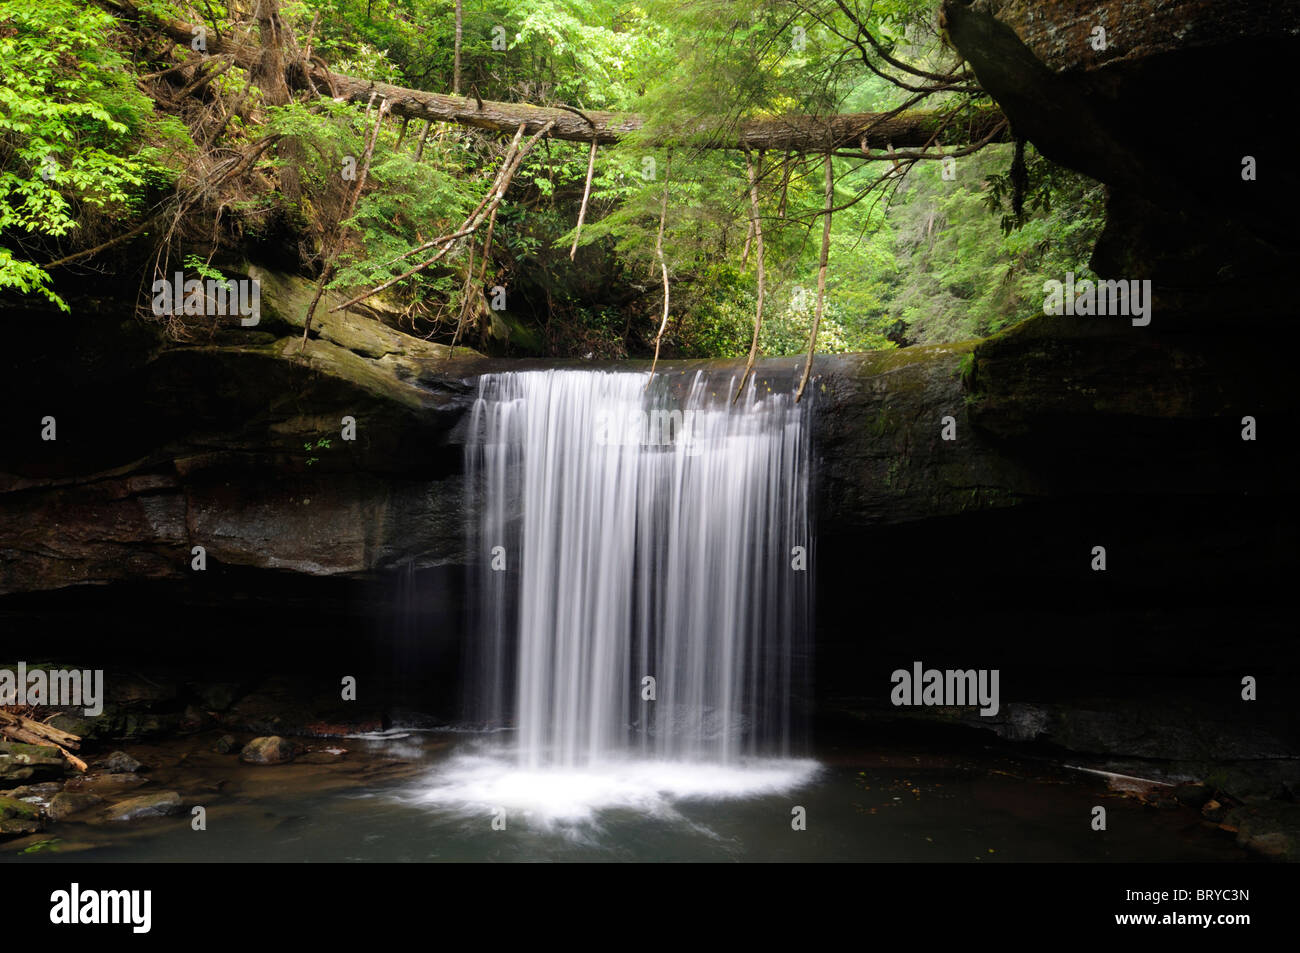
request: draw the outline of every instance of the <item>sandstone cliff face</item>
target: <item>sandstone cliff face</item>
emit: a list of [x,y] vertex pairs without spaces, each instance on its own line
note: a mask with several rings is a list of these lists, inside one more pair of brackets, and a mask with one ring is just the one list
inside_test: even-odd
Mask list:
[[[1287,35],[1300,36],[1300,23],[1295,22],[1293,8],[1283,0],[1262,0],[1252,3],[1226,3],[1210,0],[999,0],[978,0],[968,5],[975,11],[989,14],[1010,27],[1039,60],[1056,72],[1088,72],[1121,62],[1134,62],[1168,53],[1181,53],[1244,41],[1261,41]],[[1091,39],[1097,26],[1106,29],[1106,49],[1095,49]]]
[[[298,334],[272,335],[307,282],[266,273],[267,342],[150,349],[122,356],[127,372],[103,378],[71,327],[59,343],[68,366],[34,381],[11,369],[6,464],[0,472],[0,591],[13,593],[191,575],[192,547],[202,546],[213,564],[329,576],[358,576],[405,567],[464,565],[465,520],[473,518],[474,488],[463,485],[464,424],[478,372],[503,365],[412,340],[367,318],[332,319],[301,354]],[[985,341],[818,358],[813,396],[818,518],[827,537],[1092,493],[1177,492],[1215,495],[1280,492],[1286,478],[1275,443],[1242,443],[1241,417],[1252,416],[1270,428],[1289,405],[1289,350],[1274,347],[1262,355],[1253,340],[1182,329],[1132,328],[1121,318],[1039,318]],[[759,366],[759,386],[788,384],[798,370],[797,360],[770,360]],[[674,378],[702,365],[666,361],[660,372]],[[40,420],[55,416],[58,440],[42,442]],[[355,420],[356,440],[342,440],[344,417]],[[89,334],[99,316],[80,326]]]
[[[1291,134],[1285,75],[1300,49],[1300,19],[1288,2],[1216,3],[1203,0],[1050,0],[1036,4],[1019,0],[947,0],[942,7],[950,41],[1011,120],[1013,131],[1053,160],[1108,184],[1108,225],[1094,252],[1092,268],[1104,277],[1154,278],[1163,312],[1215,316],[1249,301],[1252,313],[1286,314],[1291,307],[1277,278],[1293,270],[1300,255],[1300,240],[1283,209],[1295,209],[1300,170],[1288,158]],[[1245,158],[1254,159],[1256,178],[1242,179]],[[1092,31],[1105,28],[1105,49],[1099,49]],[[1224,80],[1228,74],[1244,78],[1243,83]]]
[[[0,468],[0,508],[4,513],[0,559],[0,590],[15,592],[146,578],[180,578],[190,572],[191,548],[201,544],[212,562],[325,575],[360,573],[406,563],[432,564],[460,558],[459,459],[445,448],[446,433],[457,420],[468,386],[458,374],[467,362],[443,348],[396,332],[370,317],[328,315],[304,351],[292,322],[311,283],[252,267],[263,284],[263,317],[251,332],[228,331],[225,341],[161,348],[148,336],[97,337],[106,317],[92,308],[66,321],[58,341],[47,339],[48,315],[16,313],[12,320],[35,339],[18,341],[9,375],[10,405],[22,409],[7,422],[5,465]],[[56,421],[56,440],[42,441],[40,421],[49,415]],[[345,416],[356,421],[356,440],[341,439]]]

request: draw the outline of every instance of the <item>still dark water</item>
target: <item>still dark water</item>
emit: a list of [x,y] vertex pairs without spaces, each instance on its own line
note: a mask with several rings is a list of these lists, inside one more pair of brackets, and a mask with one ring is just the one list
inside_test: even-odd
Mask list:
[[[100,822],[94,813],[0,847],[0,858],[8,862],[113,861],[306,862],[355,861],[944,861],[983,863],[1026,861],[1242,861],[1249,858],[1231,838],[1186,808],[1158,810],[1108,790],[1103,780],[1054,766],[992,757],[837,747],[822,750],[814,762],[762,763],[731,772],[634,761],[585,775],[521,775],[500,751],[505,741],[469,735],[431,732],[320,744],[347,747],[338,763],[251,767],[211,750],[212,739],[201,736],[163,745],[128,749],[148,766],[150,780],[131,793],[179,790],[186,814],[125,824]],[[198,803],[207,809],[207,830],[191,830],[190,808]],[[1090,826],[1092,806],[1107,808],[1108,830],[1095,833]],[[794,808],[804,809],[806,830],[792,830]]]

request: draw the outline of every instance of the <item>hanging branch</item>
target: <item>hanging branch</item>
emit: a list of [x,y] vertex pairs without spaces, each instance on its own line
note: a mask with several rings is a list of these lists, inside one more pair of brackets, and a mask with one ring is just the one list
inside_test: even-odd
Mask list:
[[1019,225],[1023,225],[1025,220],[1024,209],[1024,204],[1029,181],[1025,157],[1025,139],[1021,137],[1016,137],[1010,173],[1012,188],[1011,202],[1015,219]]
[[426,139],[432,126],[432,120],[427,120],[420,137],[414,161],[418,164],[421,160],[425,146]]
[[475,208],[470,214],[457,232],[438,237],[413,248],[379,266],[385,268],[428,249],[466,236],[472,232],[473,228],[466,230],[466,226],[482,211],[499,188],[502,178],[511,167],[520,144],[524,127],[521,124],[509,146],[493,183]]
[[[878,42],[863,23],[858,14],[842,0],[834,0],[835,4],[854,26],[856,32],[851,36],[837,27],[833,19],[810,8],[806,10],[818,23],[840,38],[852,44],[859,52],[862,62],[871,72],[897,87],[908,91],[930,93],[951,89],[962,89],[969,92],[968,77],[960,60],[945,74],[922,69],[896,59]],[[930,85],[917,85],[887,73],[873,61],[871,53],[861,40],[865,37],[871,48],[884,62],[906,74],[925,80],[931,81]],[[944,21],[944,13],[940,10],[939,19],[941,27]]]
[[[487,228],[482,248],[482,263],[480,267],[477,285],[478,296],[474,301],[481,302],[483,298],[482,288],[485,283],[486,272],[489,264],[496,217],[500,206],[495,204],[488,215]],[[473,264],[473,252],[471,248],[465,292],[467,300],[462,309],[452,341],[448,351],[448,360],[453,356],[455,347],[460,338],[468,311],[468,297],[470,293]],[[485,313],[479,304],[480,313]],[[517,141],[512,145],[517,146]]]
[[94,247],[71,254],[46,264],[41,267],[47,270],[69,264],[80,259],[98,254],[108,248],[121,243],[145,231],[155,221],[155,216],[151,216],[128,231]]
[[[591,142],[588,167],[585,180],[584,191],[570,255],[570,261],[575,260],[581,232],[587,211],[594,174],[595,161],[598,148],[598,139],[593,135]],[[596,127],[595,123],[584,111],[560,103],[558,107],[582,117],[594,131]]]
[[321,14],[318,10],[314,15],[307,31],[305,39],[302,46],[303,61],[310,62],[312,55],[312,45]]
[[594,174],[595,163],[598,147],[598,142],[594,138],[591,144],[583,197],[582,200],[570,256],[571,261],[575,260],[581,232],[587,210]]
[[246,64],[240,64],[245,68],[246,76],[245,83],[239,96],[230,112],[227,113],[211,135],[205,138],[204,145],[217,143],[231,119],[240,113],[248,101],[253,84],[253,70]]
[[[482,258],[477,285],[479,296],[478,300],[482,300],[482,288],[485,283],[486,272],[489,264],[494,229],[498,208],[493,208],[488,219],[488,225],[482,249]],[[449,361],[454,354],[454,350],[461,335],[465,318],[468,308],[463,307],[447,356]],[[466,295],[468,295],[470,286],[467,280]],[[472,255],[471,253],[470,266],[472,272]]]
[[[754,222],[752,215],[747,227],[747,233],[745,243],[742,254],[742,259],[741,266],[743,270],[747,266],[755,231]],[[757,176],[760,179],[762,175],[762,166],[763,154],[761,150],[759,154]],[[755,176],[753,170],[750,170],[750,181],[752,186]],[[746,155],[747,169],[750,161],[748,149]]]
[[[783,172],[781,186],[781,195],[778,206],[777,215],[778,219],[784,219],[786,214],[788,189],[791,175],[792,164],[796,153],[788,152],[783,163]],[[865,142],[865,135],[862,140]]]
[[368,175],[373,153],[384,118],[388,111],[388,100],[383,100],[380,105],[378,114],[371,132],[363,158],[362,168],[346,204],[345,209],[346,214],[339,219],[340,224],[352,213],[358,201]]
[[827,153],[824,158],[825,176],[825,204],[821,250],[818,275],[818,285],[816,306],[805,367],[796,396],[796,403],[800,402],[811,374],[819,326],[823,315],[827,270],[830,246],[834,185],[831,153]]
[[656,241],[655,252],[661,269],[664,292],[662,321],[655,339],[655,352],[649,377],[646,383],[647,391],[653,378],[659,356],[661,341],[666,329],[669,315],[670,286],[663,251],[663,239],[665,228],[668,199],[671,162],[671,151],[666,158],[664,187],[661,203],[661,212]]
[[300,353],[305,349],[314,314],[326,286],[336,272],[337,258],[342,249],[343,224],[353,213],[367,177],[375,146],[387,109],[387,99],[381,104],[364,153],[362,167],[354,187],[347,197],[328,242],[327,252],[328,256],[305,316],[303,337],[300,346]]
[[[331,311],[340,311],[389,288],[403,280],[430,267],[453,249],[460,240],[476,231],[499,206],[515,172],[529,151],[553,126],[554,122],[548,122],[515,152],[512,163],[503,167],[493,188],[456,233],[435,240],[405,254],[398,259],[408,257],[417,251],[439,244],[445,243],[443,248],[433,256],[405,272],[335,307]],[[516,135],[516,144],[523,131],[522,124]]]
[[498,209],[494,208],[491,212],[489,217],[487,230],[483,246],[483,261],[480,269],[479,282],[481,286],[484,283],[489,260],[488,256],[491,249],[494,231],[495,222]]
[[462,293],[462,303],[456,329],[449,350],[449,357],[454,350],[463,328],[467,314],[470,309],[471,293],[473,286],[474,256],[474,248],[471,242],[469,249],[465,280]]
[[[746,162],[749,185],[751,222],[753,227],[757,266],[757,301],[753,340],[745,369],[735,394],[732,399],[733,405],[741,394],[753,368],[757,354],[759,337],[762,321],[765,289],[764,258],[764,249],[761,222],[759,216],[759,209],[757,179],[757,171],[748,151],[746,151]],[[761,168],[762,155],[760,151],[758,163]]]

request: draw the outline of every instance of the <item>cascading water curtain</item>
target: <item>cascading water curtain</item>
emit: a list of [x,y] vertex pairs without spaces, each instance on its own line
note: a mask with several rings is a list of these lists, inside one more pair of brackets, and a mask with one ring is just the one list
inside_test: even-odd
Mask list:
[[752,386],[734,407],[727,381],[699,372],[679,399],[658,375],[648,392],[644,373],[550,370],[484,375],[471,419],[467,485],[482,497],[472,503],[471,545],[480,558],[470,635],[470,719],[485,726],[516,726],[520,762],[527,767],[585,765],[628,754],[726,763],[744,756],[802,754],[796,703],[808,690],[813,544],[809,505],[810,401]]

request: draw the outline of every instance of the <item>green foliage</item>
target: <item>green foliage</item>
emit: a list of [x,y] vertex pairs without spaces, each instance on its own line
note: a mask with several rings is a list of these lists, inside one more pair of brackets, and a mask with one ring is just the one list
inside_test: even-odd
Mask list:
[[50,288],[48,273],[28,257],[42,239],[61,239],[80,228],[86,216],[96,214],[121,221],[139,214],[147,186],[169,184],[174,177],[176,145],[189,143],[178,123],[156,121],[151,101],[137,89],[130,65],[106,38],[117,24],[109,14],[73,0],[5,0],[0,5],[0,72],[6,79],[0,90],[0,240],[21,248],[0,247],[0,287],[38,293],[67,310],[66,306]]
[[[663,46],[663,29],[638,6],[613,0],[467,0],[463,4],[462,93],[475,89],[485,98],[567,103],[588,108],[624,108],[634,95],[644,59]],[[301,0],[285,8],[298,22],[308,23],[316,11],[321,14],[316,50],[339,71],[437,91],[450,91],[453,77],[454,23],[453,0]]]
[[314,444],[310,441],[303,444],[303,448],[309,455],[306,461],[306,465],[309,466],[319,461],[319,457],[311,455],[315,450],[328,449],[333,445],[331,439],[327,438],[318,438]]
[[888,296],[888,308],[907,324],[907,338],[923,343],[947,342],[990,334],[1041,310],[1043,281],[1073,271],[1080,276],[1090,275],[1087,262],[1102,222],[1102,190],[1098,184],[1034,156],[1028,163],[1031,181],[1023,226],[1016,228],[1009,207],[1008,180],[1004,172],[1011,160],[1011,146],[996,146],[957,161],[955,179],[944,182],[937,164],[917,168],[888,217],[897,234],[898,281]]
[[187,254],[183,261],[184,269],[194,273],[201,279],[206,280],[210,279],[228,285],[231,281],[220,270],[210,266],[208,262],[193,254]]
[[[409,134],[402,149],[396,149],[398,131],[394,122],[385,123],[368,172],[366,187],[350,219],[344,223],[348,236],[331,288],[346,288],[374,285],[409,268],[420,259],[394,261],[409,249],[448,231],[458,224],[487,187],[489,171],[478,166],[474,156],[454,143],[445,146],[438,140],[427,140],[423,162],[416,164]],[[317,113],[299,102],[270,110],[270,128],[299,142],[294,165],[302,194],[297,208],[289,209],[311,230],[320,234],[333,227],[362,170],[365,147],[369,134],[362,109],[332,102]],[[452,279],[444,273],[424,273],[403,291],[410,298],[454,296]]]
[[[511,312],[482,319],[502,349],[613,357],[650,354],[662,313],[662,283],[656,247],[665,188],[668,198],[662,250],[672,290],[665,356],[736,357],[749,351],[757,300],[756,255],[744,253],[750,214],[745,155],[698,147],[756,116],[889,109],[912,95],[864,66],[849,9],[887,52],[927,70],[946,72],[957,60],[936,34],[934,0],[876,0],[871,4],[817,4],[816,16],[799,0],[464,0],[461,92],[492,99],[641,113],[645,131],[600,149],[577,262],[568,259],[587,166],[587,145],[547,140],[528,154],[500,208],[480,290],[481,236],[386,294],[406,321],[429,320],[443,341],[485,288],[508,285]],[[302,265],[318,272],[341,234],[332,289],[358,291],[398,275],[425,257],[413,249],[454,230],[489,188],[509,137],[456,127],[435,126],[415,163],[420,122],[385,121],[356,209],[340,223],[355,183],[344,175],[350,161],[359,175],[374,114],[324,98],[268,108],[255,93],[243,107],[246,73],[235,68],[211,81],[221,133],[211,138],[185,109],[161,116],[137,85],[139,69],[110,42],[116,19],[77,0],[0,0],[0,64],[8,85],[0,91],[0,286],[57,299],[41,266],[56,242],[121,233],[155,201],[173,191],[194,148],[186,122],[209,152],[189,170],[196,177],[271,132],[283,137],[248,171],[242,192],[232,186],[207,208],[229,232],[214,244],[279,229],[297,235]],[[991,333],[1038,310],[1043,279],[1085,269],[1101,218],[1101,188],[1027,150],[1022,175],[1011,171],[1011,147],[999,146],[958,160],[956,181],[942,180],[938,163],[920,163],[888,196],[883,189],[855,202],[879,177],[885,164],[834,157],[834,217],[818,350],[829,352],[955,340]],[[313,22],[312,49],[336,71],[443,93],[453,82],[454,0],[282,0],[282,15],[300,40]],[[822,157],[767,152],[758,184],[766,256],[765,316],[758,347],[767,356],[805,351],[816,306],[823,201]],[[143,0],[141,9],[230,32],[232,11],[222,4]],[[944,91],[920,105],[956,115],[988,103],[980,93]],[[183,257],[187,270],[220,280],[209,253]]]

